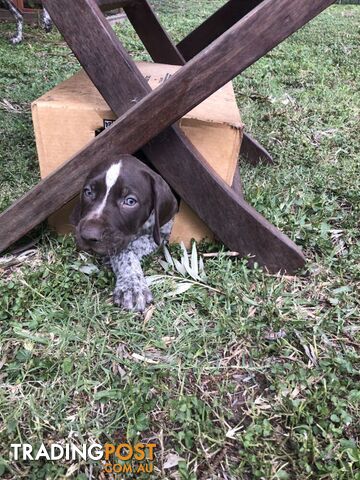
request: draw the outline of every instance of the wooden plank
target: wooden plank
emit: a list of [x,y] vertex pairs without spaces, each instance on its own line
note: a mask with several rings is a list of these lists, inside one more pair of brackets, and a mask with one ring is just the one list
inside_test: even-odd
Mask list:
[[[270,0],[265,1],[212,44],[210,48],[198,55],[165,83],[137,103],[110,128],[99,136],[69,162],[48,177],[0,216],[0,252],[6,248],[75,195],[80,188],[86,173],[104,157],[116,159],[120,152],[134,152],[161,131],[184,115],[211,94],[332,3],[332,0],[319,0],[315,6],[311,0],[299,0],[295,7],[290,0],[280,0],[275,4]],[[251,245],[255,243],[257,262],[266,263],[271,272],[283,267],[285,256],[288,272],[304,264],[302,253],[290,240],[279,232],[241,199],[205,165],[198,161],[186,165],[169,159],[161,158],[155,165],[171,185],[176,185],[178,192],[197,212],[226,245],[242,254],[251,252]],[[160,135],[150,148],[155,150],[167,135],[168,130]],[[228,222],[224,222],[224,204],[227,210]],[[275,250],[269,256],[269,245]],[[95,28],[92,34],[96,37],[98,32]]]
[[129,20],[139,36],[154,62],[161,63],[166,63],[174,65],[184,65],[185,61],[175,45],[170,38],[167,33],[162,27],[150,5],[147,0],[143,0],[136,3],[127,5],[124,9]]
[[256,165],[260,163],[264,163],[273,164],[274,162],[272,157],[263,146],[247,133],[244,133],[243,140],[241,148],[241,155],[249,164]]
[[258,5],[260,4],[262,0],[229,0],[226,4],[217,11],[204,22],[181,41],[177,46],[178,49],[187,61],[189,60],[199,53],[213,41],[226,31]]
[[240,173],[239,164],[236,168],[233,180],[231,187],[234,192],[241,197],[243,197],[243,191],[241,177]]
[[[176,46],[177,49],[186,60],[189,60],[210,44],[214,40],[220,36],[224,32],[247,14],[263,0],[252,0],[239,3],[239,0],[231,0],[210,17]],[[241,146],[241,156],[250,163],[255,165],[261,162],[273,163],[272,157],[266,149],[249,134],[243,131],[243,140]]]
[[[68,41],[80,62],[84,64],[88,74],[115,112],[120,115],[124,109],[124,105],[129,106],[129,96],[122,91],[117,91],[116,75],[123,86],[128,86],[133,90],[132,95],[138,97],[147,93],[143,88],[143,79],[141,73],[137,71],[136,66],[117,40],[114,34],[100,16],[94,17],[94,10],[91,14],[89,9],[85,9],[81,2],[76,6],[84,12],[81,19],[81,24],[76,26],[77,35],[89,39],[85,46],[82,42],[68,36],[66,29],[67,23],[62,14],[64,6],[50,1],[49,10],[58,27]],[[161,149],[157,153],[154,161],[154,147],[145,146],[144,151],[148,158],[155,165],[155,161],[159,162],[159,157],[180,159],[187,155],[191,155],[190,161],[200,160],[205,163],[200,155],[189,142],[184,141],[184,135],[179,130],[177,137],[169,132],[161,142]],[[145,22],[147,30],[153,32],[155,41],[164,41],[168,44],[168,48],[158,53],[162,57],[157,59],[163,62],[169,62],[168,53],[178,55],[176,49],[169,38],[163,34],[162,28],[146,1],[142,0],[139,4],[145,7],[148,13],[145,19],[141,16],[142,10],[136,9],[133,13],[132,19],[135,27],[139,25],[141,20]],[[97,68],[102,61],[105,43],[108,38],[108,57],[112,59],[113,65],[111,79],[107,73],[109,69]],[[91,42],[91,33],[95,31],[100,27],[95,36],[96,42]],[[128,81],[127,71],[130,66],[132,73],[130,83]],[[73,11],[71,17],[79,19],[79,11]],[[237,192],[241,193],[241,183],[234,187]],[[88,48],[91,52],[92,61],[89,61]],[[184,63],[184,58],[178,57],[179,63]],[[65,6],[67,10],[74,7],[69,4]],[[136,80],[139,80],[139,85],[135,88]],[[125,61],[126,69],[121,70]],[[193,195],[198,196],[196,189]],[[100,35],[106,32],[106,37]],[[256,250],[253,244],[251,249]],[[113,94],[108,93],[113,89]],[[174,184],[174,189],[179,190]],[[239,179],[237,175],[235,181]]]
[[[143,144],[164,128],[172,124],[245,69],[333,2],[333,0],[320,0],[315,3],[310,0],[298,0],[295,6],[290,0],[266,0],[218,39],[207,49],[190,61],[171,78],[160,87],[148,94],[146,98],[139,101],[139,97],[130,97],[135,105],[131,110],[145,115],[139,119],[140,131],[145,139]],[[119,91],[119,97],[125,98],[129,92],[128,82],[118,82],[122,72],[140,84],[136,86],[140,97],[143,90],[149,91],[149,87],[132,62],[124,70],[122,62],[117,69],[117,74],[112,73],[117,64],[112,61],[114,54],[119,53],[124,56],[124,51],[104,18],[98,18],[97,6],[90,0],[79,0],[75,2],[63,0],[61,6],[69,3],[67,10],[72,8],[74,15],[63,16],[63,24],[78,22],[71,32],[70,46],[74,51],[80,48],[86,52],[87,59],[83,66],[89,72],[95,66],[97,74],[102,79],[111,78],[105,82],[110,86],[115,81],[112,91],[104,97],[114,99],[113,92]],[[43,0],[49,11],[61,3],[54,0]],[[84,39],[76,30],[88,31],[87,42],[79,41]],[[105,44],[99,41],[104,35],[108,37]],[[97,82],[102,91],[107,90],[101,83]],[[83,4],[88,4],[90,8],[84,10]],[[76,15],[80,16],[81,11],[84,18],[77,19]],[[103,60],[99,63],[100,59],[99,53],[101,51]],[[92,38],[91,49],[85,44],[89,44]],[[95,52],[92,48],[99,44]],[[124,108],[121,100],[120,107]],[[91,20],[91,25],[86,26]],[[156,117],[156,122],[152,121]]]
[[[160,172],[166,168],[169,184],[177,186],[179,194],[186,199],[193,196],[194,188],[197,192],[195,208],[203,219],[208,222],[219,238],[232,249],[244,255],[254,253],[250,246],[256,243],[256,260],[264,265],[264,260],[269,271],[274,272],[284,268],[284,257],[287,258],[287,271],[293,271],[302,266],[304,261],[301,251],[284,235],[280,233],[256,211],[232,191],[212,170],[207,163],[189,161],[189,156],[179,159],[179,163],[186,176],[186,181],[179,186],[178,177],[179,171],[175,168],[169,173],[168,168],[170,161],[160,155],[156,166]],[[123,116],[65,164],[42,181],[0,216],[2,228],[0,232],[0,252],[6,248],[74,196],[81,188],[88,171],[105,158],[116,161],[119,157],[119,152],[134,152],[142,146],[143,139],[138,135],[138,128],[143,126],[142,121],[137,124],[139,111],[136,105],[129,114]],[[161,151],[161,145],[158,141],[154,146],[154,153]],[[224,221],[224,205],[226,205],[226,221]],[[269,244],[273,250],[269,257]],[[201,177],[201,184],[197,181]]]
[[[185,65],[186,61],[164,29],[152,9],[147,0],[142,0],[135,6],[129,6],[124,9],[130,22],[138,34],[149,54],[154,62],[177,65]],[[232,189],[242,197],[242,188],[239,168],[237,165],[232,185]],[[191,155],[198,155],[193,145],[192,151],[188,153]],[[177,147],[183,147],[183,143],[176,142]]]

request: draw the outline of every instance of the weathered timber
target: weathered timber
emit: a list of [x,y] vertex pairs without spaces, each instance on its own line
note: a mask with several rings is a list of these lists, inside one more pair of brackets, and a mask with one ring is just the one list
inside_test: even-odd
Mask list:
[[[57,4],[52,5],[47,5],[50,12],[61,31],[65,32],[65,37],[69,44],[73,49],[78,58],[86,67],[89,75],[112,107],[115,112],[119,114],[119,108],[124,108],[124,104],[127,105],[129,96],[127,94],[123,95],[121,90],[117,95],[109,95],[104,88],[105,84],[111,89],[116,85],[115,76],[116,71],[123,66],[125,58],[126,66],[125,73],[122,74],[121,83],[122,87],[130,85],[130,89],[134,89],[134,78],[136,67],[130,59],[117,41],[113,39],[112,51],[108,55],[114,63],[111,69],[112,77],[108,75],[106,70],[99,68],[103,54],[103,49],[97,53],[98,45],[104,45],[105,38],[102,42],[101,36],[98,31],[95,36],[96,42],[92,45],[86,44],[85,47],[91,49],[91,55],[99,55],[97,61],[94,57],[90,62],[86,48],[84,52],[84,44],[76,39],[67,37],[66,21],[62,15],[62,8]],[[170,157],[165,145],[170,143],[170,138],[168,134],[165,142],[161,141],[162,147],[160,155],[167,154],[167,158],[179,158],[186,153],[184,149],[185,142],[175,138],[171,139],[173,155]],[[96,32],[96,28],[91,24],[91,20],[86,15],[88,12],[90,15],[90,9],[85,9],[85,16],[84,20],[84,12],[81,17],[82,20],[80,25],[76,25],[76,31],[78,35],[89,38],[89,32]],[[157,23],[156,17],[151,17],[146,27],[150,30],[153,25]],[[73,13],[72,17],[79,18],[82,6],[80,1],[77,6],[79,10]],[[129,66],[131,66],[132,74],[130,83],[128,83],[128,72]],[[97,23],[101,25],[102,30],[106,30],[104,21],[101,24],[101,19],[97,18]],[[188,151],[187,154],[192,154],[195,160],[199,155],[198,152]],[[167,61],[166,52],[162,54],[161,61]],[[107,29],[106,35],[114,37],[112,31]],[[140,73],[136,72],[140,83],[143,81]],[[133,95],[137,97],[140,90],[133,90]],[[83,25],[90,29],[86,32],[82,32]],[[236,190],[241,191],[240,183]],[[150,161],[153,155],[150,150]],[[175,184],[174,189],[178,190]],[[149,151],[145,151],[149,156]],[[140,13],[138,9],[136,14]],[[71,7],[68,5],[67,10]],[[182,58],[178,59],[183,62]],[[170,44],[170,48],[174,47]]]
[[[177,65],[185,65],[186,61],[180,52],[181,46],[177,47],[169,37],[151,8],[147,0],[140,0],[136,6],[128,6],[124,9],[132,25],[138,34],[144,45],[154,62]],[[260,2],[254,2],[246,7],[242,6],[236,9],[232,0],[211,17],[211,22],[205,22],[197,29],[202,31],[202,27],[206,24],[202,36],[202,45],[210,43],[217,35],[223,33],[219,29],[219,22],[224,21],[226,26],[233,25],[237,19],[241,18]],[[243,131],[243,141],[241,145],[241,154],[245,160],[252,164],[256,164],[260,161],[267,161],[272,164],[272,158],[268,152],[254,139],[247,133]],[[232,187],[239,195],[243,195],[239,168],[238,166],[233,180]],[[194,41],[195,43],[188,55],[187,61],[198,52],[195,35]],[[217,31],[212,34],[208,31],[213,27]]]
[[181,54],[166,32],[162,27],[150,5],[147,0],[142,0],[134,4],[129,4],[124,8],[127,16],[146,48],[154,62],[161,63],[165,63],[173,65],[183,65],[185,61]]
[[[275,3],[271,0],[265,1],[218,39],[206,50],[191,61],[169,80],[137,103],[128,112],[118,119],[110,129],[102,134],[70,161],[47,178],[0,216],[0,250],[4,249],[62,205],[77,193],[88,170],[106,157],[115,159],[120,152],[133,152],[174,122],[296,30],[333,2],[329,0],[320,0],[315,5],[309,0],[299,0],[295,6],[288,0],[280,0]],[[243,254],[250,253],[252,243],[256,244],[256,259],[262,264],[264,259],[270,271],[283,268],[284,256],[288,257],[289,272],[304,264],[302,254],[290,240],[278,232],[251,207],[244,202],[206,166],[199,161],[186,165],[171,160],[160,159],[155,165],[170,183],[177,186],[178,193],[190,204],[229,247]],[[274,237],[271,263],[268,257],[269,244],[266,238]],[[199,178],[205,187],[201,195],[193,196],[199,185]],[[229,222],[224,222],[224,208],[228,214]],[[239,236],[239,224],[243,227]],[[179,163],[181,168],[173,168]],[[165,131],[160,137],[167,136]],[[153,146],[159,145],[159,140]]]
[[260,4],[262,0],[230,0],[193,31],[184,38],[177,46],[178,49],[187,61],[191,59],[209,45],[213,41],[235,24],[258,5]]
[[273,164],[274,162],[272,157],[269,153],[260,143],[247,133],[244,133],[243,139],[241,147],[241,154],[242,158],[252,165],[256,165],[260,163],[264,163]]
[[[252,0],[244,2],[239,2],[239,0],[230,0],[184,39],[176,47],[177,51],[187,60],[191,59],[205,48],[214,40],[247,14],[263,0]],[[243,140],[241,146],[241,156],[250,163],[255,165],[261,162],[273,163],[272,157],[266,149],[249,134],[245,131],[243,134]]]
[[[135,6],[129,6],[125,8],[126,15],[142,41],[153,61],[159,63],[177,65],[185,65],[186,61],[164,29],[152,9],[147,0],[142,0]],[[233,190],[242,196],[242,188],[239,168],[237,166],[232,185]],[[194,147],[188,154],[199,156],[198,152],[194,153]],[[177,146],[183,148],[183,142],[176,142]]]

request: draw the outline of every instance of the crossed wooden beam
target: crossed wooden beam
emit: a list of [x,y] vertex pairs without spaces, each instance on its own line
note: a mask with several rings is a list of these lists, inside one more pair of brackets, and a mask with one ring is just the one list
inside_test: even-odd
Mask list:
[[[43,0],[44,4],[61,33],[95,85],[118,118],[115,123],[0,215],[0,253],[76,195],[80,190],[88,171],[105,159],[116,160],[121,153],[133,153],[141,148],[154,167],[202,219],[225,245],[243,255],[253,255],[256,261],[272,272],[282,271],[292,272],[304,265],[304,257],[300,249],[286,236],[274,227],[221,179],[193,146],[175,123],[189,111],[330,5],[335,0],[243,0],[232,0],[175,47],[161,26],[146,0],[118,1],[110,0]],[[123,5],[129,18],[154,60],[165,63],[175,63],[184,65],[175,75],[153,91],[121,44],[100,10]]]

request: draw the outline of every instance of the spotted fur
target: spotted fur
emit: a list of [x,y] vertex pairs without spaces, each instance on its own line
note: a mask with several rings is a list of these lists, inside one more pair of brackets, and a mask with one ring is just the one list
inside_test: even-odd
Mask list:
[[[10,38],[10,42],[15,45],[21,43],[23,39],[23,16],[19,9],[15,6],[11,0],[0,0],[0,6],[8,10],[13,16],[16,22],[16,32],[14,36]],[[41,22],[42,26],[47,33],[52,30],[52,21],[49,14],[45,8],[43,8],[41,16]]]
[[[110,263],[116,277],[116,284],[113,298],[116,305],[121,306],[127,310],[144,311],[147,305],[152,302],[153,298],[150,290],[147,285],[141,266],[141,259],[157,250],[158,246],[153,237],[154,219],[154,213],[152,213],[147,221],[142,228],[138,238],[134,239],[125,249],[117,254],[110,257]],[[162,243],[167,241],[170,234],[173,221],[171,220],[160,229]]]

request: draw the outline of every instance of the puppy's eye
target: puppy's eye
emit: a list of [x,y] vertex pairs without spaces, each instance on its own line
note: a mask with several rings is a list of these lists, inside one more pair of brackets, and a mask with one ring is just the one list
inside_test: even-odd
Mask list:
[[134,197],[128,196],[130,197],[126,197],[124,201],[124,205],[130,206],[131,207],[135,206],[138,202],[137,201]]
[[83,196],[87,198],[92,199],[95,197],[95,193],[93,191],[90,186],[85,186],[83,190]]

